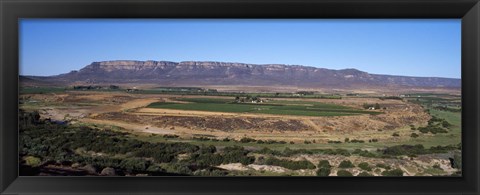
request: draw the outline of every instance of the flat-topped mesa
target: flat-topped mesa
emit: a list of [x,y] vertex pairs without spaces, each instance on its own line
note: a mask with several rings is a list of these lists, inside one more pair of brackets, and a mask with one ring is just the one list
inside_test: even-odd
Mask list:
[[237,67],[254,66],[251,64],[240,63],[232,62],[225,62],[207,61],[183,61],[179,63],[179,66],[222,66]]
[[312,66],[297,65],[275,64],[254,64],[231,62],[203,61],[184,61],[180,62],[162,61],[156,61],[150,60],[146,61],[130,60],[115,60],[111,61],[106,61],[94,62],[84,68],[89,69],[93,68],[97,69],[110,70],[134,70],[154,68],[163,68],[166,66],[172,67],[173,66],[180,68],[196,66],[197,67],[211,67],[230,68],[253,69],[262,67],[268,70],[287,70],[294,69],[302,71],[313,70],[327,70],[329,69],[310,67]]
[[80,71],[84,71],[90,69],[100,69],[109,72],[117,70],[143,70],[147,69],[164,68],[168,66],[175,66],[179,64],[175,62],[163,61],[153,61],[151,60],[147,61],[125,60],[116,60],[114,61],[108,61],[94,62],[87,66],[83,69]]
[[160,61],[114,60],[116,61],[106,61],[94,62],[78,71],[73,71],[69,73],[51,77],[50,80],[59,80],[67,82],[126,83],[152,83],[166,85],[181,85],[186,86],[197,85],[201,86],[206,85],[235,85],[258,86],[293,86],[297,87],[335,89],[381,88],[402,87],[408,89],[415,87],[448,87],[459,88],[461,83],[459,79],[440,78],[430,77],[416,77],[370,74],[356,69],[345,69],[337,70],[298,65],[270,64],[252,64],[232,62],[202,61],[184,61],[180,62]]
[[179,66],[210,66],[224,67],[249,68],[258,68],[260,67],[272,69],[313,69],[328,70],[328,69],[312,67],[312,66],[299,65],[277,64],[251,64],[247,63],[229,62],[206,61],[205,61],[183,61],[179,63]]

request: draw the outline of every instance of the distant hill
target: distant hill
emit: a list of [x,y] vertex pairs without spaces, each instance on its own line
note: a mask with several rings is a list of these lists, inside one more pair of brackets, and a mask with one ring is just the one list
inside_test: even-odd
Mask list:
[[96,84],[157,84],[163,86],[235,85],[262,86],[280,85],[287,86],[294,86],[306,88],[326,88],[345,89],[370,88],[461,88],[461,79],[430,77],[415,77],[372,74],[354,69],[348,69],[336,70],[297,65],[268,64],[262,65],[239,63],[200,61],[171,62],[167,61],[135,61],[119,60],[117,61],[110,61],[94,62],[77,71],[72,71],[68,73],[49,77],[27,76],[22,76],[21,80],[29,83],[36,82],[63,85],[70,85],[75,83]]

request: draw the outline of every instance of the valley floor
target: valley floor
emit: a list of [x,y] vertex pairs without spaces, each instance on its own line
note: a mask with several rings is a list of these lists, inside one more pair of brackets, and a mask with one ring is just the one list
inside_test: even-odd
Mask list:
[[[212,145],[217,150],[209,154],[224,160],[202,164],[199,169],[194,157],[203,162],[200,151],[180,153],[167,162],[162,162],[149,155],[134,155],[127,153],[108,153],[92,150],[87,150],[83,147],[70,149],[77,155],[95,158],[99,156],[113,156],[117,159],[131,159],[147,161],[153,166],[161,167],[165,174],[189,174],[206,175],[220,172],[230,175],[300,175],[311,176],[319,174],[321,161],[329,161],[329,175],[333,176],[346,171],[354,175],[388,176],[398,174],[399,169],[404,176],[457,175],[460,170],[457,163],[451,163],[460,156],[461,130],[460,113],[437,108],[440,103],[447,105],[459,99],[455,97],[418,98],[384,99],[376,97],[343,97],[339,99],[304,98],[261,98],[262,102],[258,101],[239,102],[235,97],[163,94],[139,94],[115,91],[111,92],[93,91],[66,91],[62,92],[22,94],[20,108],[28,112],[38,111],[42,119],[57,122],[66,122],[72,128],[88,128],[126,133],[125,138],[153,144],[186,144],[202,148]],[[88,163],[72,166],[73,161],[65,165],[49,161],[36,153],[25,152],[22,157],[41,161],[36,163],[28,163],[37,169],[35,173],[42,172],[54,175],[63,172],[76,171],[85,175],[102,175],[100,170],[84,170]],[[252,160],[247,163],[225,160],[230,147],[241,147],[245,152],[245,158]],[[124,170],[120,167],[116,167],[117,173],[156,175],[153,170]],[[191,163],[187,166],[190,171],[178,171],[177,164]],[[351,162],[351,166],[342,165],[342,161]],[[409,146],[422,145],[414,150]],[[97,164],[97,169],[108,168]],[[198,168],[192,168],[192,162]]]

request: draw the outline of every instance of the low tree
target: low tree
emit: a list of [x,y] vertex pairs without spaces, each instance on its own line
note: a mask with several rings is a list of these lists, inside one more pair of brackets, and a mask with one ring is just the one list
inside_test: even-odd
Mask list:
[[372,170],[368,163],[366,162],[361,162],[363,163],[359,163],[358,166],[360,168],[367,171],[371,171]]
[[319,168],[316,173],[317,173],[317,176],[329,176],[331,172],[331,166],[328,160],[321,160],[318,165],[318,169]]
[[385,176],[403,176],[403,171],[400,169],[395,169],[391,170],[387,170],[382,172],[382,175]]
[[345,160],[343,161],[339,164],[339,168],[352,168],[354,167],[353,163],[349,160]]

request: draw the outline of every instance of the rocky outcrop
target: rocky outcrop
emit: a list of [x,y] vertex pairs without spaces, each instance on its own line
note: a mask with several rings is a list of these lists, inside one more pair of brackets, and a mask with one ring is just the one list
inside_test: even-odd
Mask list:
[[64,74],[40,79],[29,77],[35,79],[70,83],[77,82],[100,83],[143,83],[167,85],[240,85],[262,86],[279,85],[318,88],[355,88],[390,87],[411,87],[434,88],[438,87],[451,88],[459,88],[461,85],[460,79],[441,78],[431,77],[418,77],[396,76],[372,74],[354,69],[333,70],[329,69],[297,65],[269,64],[262,65],[239,63],[216,62],[208,61],[187,61],[181,62],[117,60],[119,61],[110,61],[94,62],[79,70]]

